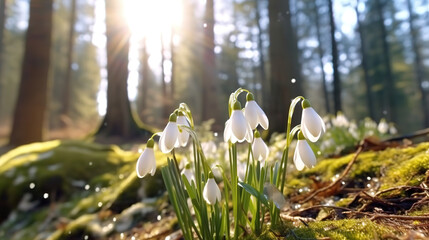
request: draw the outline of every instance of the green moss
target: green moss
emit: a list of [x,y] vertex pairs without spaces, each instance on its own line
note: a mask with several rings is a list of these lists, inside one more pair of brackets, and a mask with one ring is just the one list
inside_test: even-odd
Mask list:
[[394,232],[394,230],[390,228],[377,224],[367,219],[350,219],[348,220],[326,221],[320,221],[312,222],[308,224],[310,226],[301,226],[300,228],[292,229],[293,233],[286,239],[295,239],[295,236],[299,238],[309,238],[313,239],[318,238],[324,238],[328,237],[331,239],[346,240],[377,239],[381,239],[385,234]]

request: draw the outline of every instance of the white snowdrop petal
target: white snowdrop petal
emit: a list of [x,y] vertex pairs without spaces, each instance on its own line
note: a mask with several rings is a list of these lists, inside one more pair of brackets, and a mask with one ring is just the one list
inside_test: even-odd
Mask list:
[[309,145],[306,141],[307,140],[298,140],[297,146],[300,146],[298,147],[299,153],[299,155],[304,164],[308,167],[311,168],[316,165],[316,158],[314,154],[314,153]]
[[195,181],[194,175],[191,169],[186,169],[186,168],[182,170],[181,175],[184,175],[187,179],[190,184],[191,184],[192,181],[196,182]]
[[138,160],[137,159],[136,169],[137,175],[140,179],[144,177],[149,173],[153,176],[156,171],[156,161],[153,149],[151,148],[146,148],[140,156]]
[[316,142],[324,131],[325,126],[323,121],[320,116],[316,113],[312,107],[307,107],[309,108],[305,108],[302,112],[302,124],[301,124],[303,135],[304,133],[305,138],[312,142]]
[[168,123],[163,132],[160,138],[160,148],[163,153],[167,153],[171,151],[175,146],[177,146],[179,131],[176,122],[168,122]]
[[203,190],[203,196],[205,200],[208,204],[213,205],[217,202],[215,201],[220,201],[220,190],[215,181],[213,178],[209,178]]
[[253,101],[247,101],[245,107],[244,111],[245,117],[248,122],[249,123],[251,128],[254,129],[257,127],[258,121],[258,109],[259,107],[256,102],[252,100]]
[[255,138],[255,139],[252,145],[254,156],[256,160],[262,161],[266,159],[268,155],[268,148],[264,142],[261,138]]
[[258,120],[263,129],[267,130],[269,126],[269,122],[268,118],[262,109],[260,109],[260,114],[258,116]]
[[[185,147],[186,146],[190,135],[188,131],[183,128],[179,131],[179,135],[178,140],[179,140],[179,144],[181,147]],[[177,125],[183,125],[189,127],[191,127],[190,126],[185,116],[178,116],[177,121]]]
[[299,147],[297,144],[295,151],[293,159],[294,163],[295,166],[298,171],[300,171],[304,169],[305,165],[301,158],[299,154]]
[[230,140],[231,136],[231,122],[229,118],[225,123],[225,127],[223,137],[224,135],[224,141],[227,142]]
[[241,142],[245,139],[246,135],[247,127],[248,124],[247,121],[244,116],[243,112],[240,110],[234,110],[231,115],[231,124],[232,134],[237,138],[239,142]]

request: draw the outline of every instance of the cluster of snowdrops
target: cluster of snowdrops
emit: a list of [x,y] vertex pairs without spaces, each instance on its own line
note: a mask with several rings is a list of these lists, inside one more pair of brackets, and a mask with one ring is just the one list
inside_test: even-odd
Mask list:
[[[229,166],[217,165],[222,177],[217,181],[223,183],[220,189],[218,185],[202,149],[201,144],[194,130],[194,123],[191,111],[187,105],[183,103],[170,115],[168,123],[162,132],[156,133],[147,141],[146,148],[138,159],[136,168],[138,176],[142,178],[149,174],[154,175],[156,170],[156,161],[154,151],[154,137],[159,136],[159,148],[163,153],[170,154],[166,165],[161,168],[162,175],[172,204],[185,239],[237,239],[245,232],[259,236],[268,225],[274,226],[281,223],[280,212],[282,206],[276,198],[282,199],[285,185],[288,151],[293,138],[296,134],[298,140],[294,152],[293,161],[297,169],[301,170],[306,166],[310,168],[316,164],[316,158],[307,141],[316,142],[325,131],[324,122],[311,106],[308,100],[300,96],[292,100],[289,110],[286,128],[286,145],[283,150],[282,158],[270,164],[265,161],[269,153],[269,149],[259,133],[258,126],[266,130],[269,126],[269,121],[266,115],[256,102],[252,93],[248,90],[239,88],[230,95],[228,109],[230,118],[226,121],[223,135],[224,141],[228,144]],[[179,169],[174,149],[188,145],[189,138],[192,138],[193,156],[193,162],[188,163],[183,169]],[[237,143],[248,144],[246,165],[238,164]],[[291,128],[291,122],[295,106],[301,101],[302,108],[301,124]],[[242,109],[238,96],[242,93],[247,93],[245,107]],[[239,171],[245,171],[244,177],[239,177]],[[265,221],[268,212],[271,221]]]

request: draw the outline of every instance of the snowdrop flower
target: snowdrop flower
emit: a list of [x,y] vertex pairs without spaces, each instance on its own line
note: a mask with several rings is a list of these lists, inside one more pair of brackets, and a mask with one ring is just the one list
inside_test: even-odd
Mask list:
[[260,161],[264,161],[268,158],[269,150],[267,146],[260,136],[259,130],[258,132],[256,129],[254,136],[255,137],[252,147],[254,158]]
[[209,174],[209,178],[203,190],[203,197],[206,202],[210,205],[214,205],[217,201],[220,202],[221,200],[221,195],[220,190],[214,179],[213,173],[211,171]]
[[309,168],[313,167],[316,163],[316,158],[311,148],[307,142],[302,131],[299,131],[298,135],[298,139],[294,154],[293,160],[296,168],[300,171],[306,166]]
[[[178,136],[179,143],[181,147],[185,147],[188,141],[190,135],[188,131],[186,130],[182,128],[183,129],[179,129],[179,138]],[[190,127],[189,123],[188,123],[187,119],[182,112],[178,111],[177,123],[179,126],[182,125],[189,127]]]
[[389,129],[389,125],[384,118],[382,118],[379,123],[377,127],[377,129],[380,133],[385,134],[387,133]]
[[168,124],[166,126],[163,131],[159,140],[159,144],[160,150],[164,153],[169,153],[174,147],[178,147],[180,146],[179,139],[179,135],[180,133],[176,123],[177,119],[177,115],[174,113],[170,115]]
[[140,179],[141,178],[145,177],[148,173],[150,173],[152,177],[155,173],[156,171],[156,161],[154,151],[153,149],[154,145],[154,139],[150,138],[147,143],[146,148],[140,156],[137,161],[136,168],[137,175]]
[[237,174],[240,181],[244,182],[245,180],[246,173],[247,167],[246,163],[242,162],[243,161],[238,161],[237,164]]
[[244,110],[244,114],[252,129],[256,129],[257,125],[261,125],[264,130],[268,129],[269,123],[268,119],[265,113],[256,102],[252,93],[248,93],[246,97],[246,104]]
[[338,112],[336,117],[332,119],[332,122],[334,126],[339,127],[347,127],[349,125],[349,121],[348,120],[342,112]]
[[323,120],[322,119],[311,106],[309,101],[306,98],[302,103],[302,109],[303,107],[301,122],[301,129],[305,138],[311,141],[312,142],[316,142],[321,136],[325,131],[325,124]]
[[187,179],[190,184],[191,184],[193,180],[195,183],[195,177],[192,171],[191,167],[192,166],[188,163],[183,170],[182,169],[181,175],[184,175]]
[[225,126],[226,124],[224,131],[224,141],[227,142],[230,140],[233,143],[239,142],[243,142],[245,140],[250,143],[252,140],[252,130],[243,113],[241,109],[241,105],[237,100],[234,104],[233,110],[231,114],[230,119],[226,121]]

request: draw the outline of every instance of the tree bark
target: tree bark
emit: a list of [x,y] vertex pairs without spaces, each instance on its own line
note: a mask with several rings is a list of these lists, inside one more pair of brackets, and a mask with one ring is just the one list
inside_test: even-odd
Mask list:
[[327,113],[331,113],[329,95],[327,88],[326,75],[324,69],[324,65],[323,60],[324,52],[322,46],[321,34],[320,27],[320,16],[318,11],[319,7],[317,4],[317,1],[314,1],[314,6],[313,10],[315,15],[315,19],[316,31],[318,44],[317,51],[318,49],[319,59],[319,63],[321,70],[322,76],[322,84],[324,96],[325,104],[325,108]]
[[[289,0],[270,0],[268,5],[269,11],[270,59],[271,95],[271,99],[268,116],[271,120],[270,125],[271,132],[284,132],[286,128],[288,109],[292,99],[303,94],[301,84],[301,68],[298,59],[298,47],[294,29],[291,22],[291,18],[289,6]],[[300,115],[300,109],[298,106],[294,115]],[[296,117],[293,122],[298,123]],[[292,82],[292,79],[296,79],[295,83]]]
[[124,17],[123,4],[121,0],[106,0],[105,4],[106,8],[106,12],[107,64],[108,79],[107,98],[107,107],[106,114],[97,134],[99,136],[113,136],[123,138],[130,138],[140,136],[148,133],[139,127],[135,115],[131,110],[127,89],[128,69],[128,58],[130,31]]
[[22,69],[21,81],[14,113],[13,124],[9,143],[14,146],[35,142],[43,140],[45,125],[45,118],[47,106],[48,86],[48,75],[50,63],[50,55],[52,24],[53,0],[32,0],[30,3],[30,12],[29,23],[25,43],[25,50]]
[[214,0],[207,0],[205,10],[205,23],[203,41],[203,52],[204,63],[202,85],[203,89],[202,96],[202,119],[204,120],[215,119],[214,127],[216,130],[220,130],[220,127],[224,122],[219,118],[220,116],[218,109],[218,100],[217,81],[215,59],[214,46],[215,48],[214,39]]
[[375,119],[374,106],[372,92],[372,86],[369,73],[369,69],[367,59],[366,50],[365,37],[364,32],[361,21],[360,20],[360,13],[358,9],[359,0],[355,6],[355,10],[357,18],[357,27],[359,35],[360,45],[361,62],[361,66],[363,71],[366,90],[366,96],[368,112],[371,119]]
[[67,68],[65,77],[64,81],[63,98],[63,102],[62,115],[65,117],[69,117],[70,113],[70,104],[71,100],[70,98],[72,70],[74,48],[75,38],[75,30],[74,28],[76,20],[76,0],[71,0],[70,18],[69,22],[70,20],[68,39],[69,40],[67,48]]
[[427,104],[427,94],[425,90],[422,85],[424,80],[423,75],[424,77],[424,71],[422,63],[422,59],[418,39],[418,31],[415,26],[415,16],[413,12],[413,8],[411,0],[407,0],[407,7],[409,14],[408,22],[409,22],[410,35],[411,39],[412,47],[414,55],[414,66],[415,74],[417,81],[418,87],[421,94],[421,102],[423,111],[424,119],[424,127],[429,127],[429,110]]
[[395,105],[396,107],[394,95],[395,88],[391,66],[390,47],[387,39],[388,35],[386,27],[384,23],[383,7],[380,1],[382,0],[375,0],[376,6],[376,10],[378,17],[378,22],[380,30],[383,51],[382,52],[385,71],[384,88],[385,111],[387,120],[395,123],[396,118]]
[[[262,36],[263,32],[262,28],[260,24],[260,11],[259,2],[258,0],[254,0],[255,8],[256,15],[255,16],[256,23],[258,31],[257,40],[257,44],[259,55],[259,67],[258,65],[260,75],[261,91],[262,95],[264,96],[268,96],[267,92],[269,90],[266,83],[267,83],[267,79],[265,67],[265,57],[263,49],[263,43]],[[264,106],[266,105],[262,102],[260,103]]]
[[[3,84],[2,74],[3,70],[3,60],[4,56],[3,51],[3,44],[4,44],[3,40],[4,36],[4,32],[6,16],[6,0],[0,0],[0,89],[4,89]],[[3,119],[3,115],[0,110],[0,121],[1,123]],[[1,96],[0,98],[0,106],[2,106],[1,102],[2,100]],[[2,94],[2,91],[0,91],[0,94]]]
[[342,110],[341,89],[341,81],[339,72],[338,67],[339,67],[337,42],[335,38],[335,33],[336,29],[335,24],[333,8],[333,2],[332,0],[328,0],[330,29],[331,41],[332,53],[333,75],[333,81],[334,89],[333,87],[334,95],[334,112],[337,113],[337,112]]

